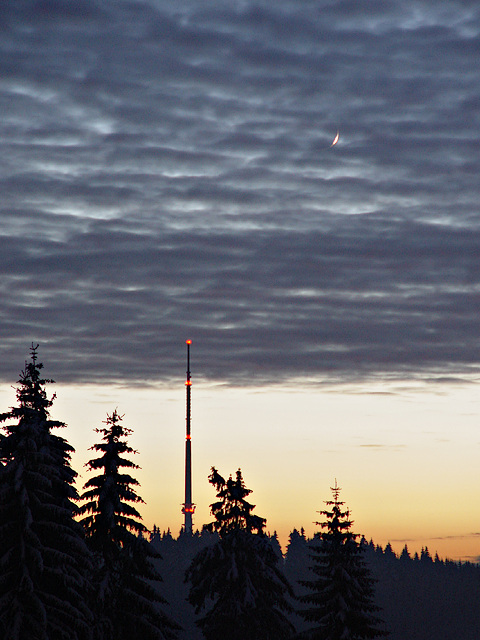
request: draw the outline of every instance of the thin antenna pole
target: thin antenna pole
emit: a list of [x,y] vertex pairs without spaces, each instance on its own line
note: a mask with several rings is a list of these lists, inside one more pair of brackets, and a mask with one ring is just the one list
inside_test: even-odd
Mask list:
[[186,340],[187,350],[187,376],[185,384],[186,386],[186,432],[185,455],[185,501],[183,505],[182,512],[185,516],[184,521],[184,532],[191,535],[193,530],[192,523],[192,518],[195,510],[195,506],[192,502],[192,489],[191,466],[191,388],[192,384],[191,380],[190,363],[190,350],[191,340]]

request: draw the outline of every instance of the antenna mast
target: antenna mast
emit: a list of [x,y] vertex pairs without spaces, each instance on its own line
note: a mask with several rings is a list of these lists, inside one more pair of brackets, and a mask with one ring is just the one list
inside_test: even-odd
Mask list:
[[184,532],[191,535],[192,533],[192,518],[195,510],[195,506],[192,502],[191,456],[191,390],[190,351],[191,340],[186,340],[187,350],[187,376],[185,384],[186,386],[186,432],[185,455],[185,501],[183,505],[182,512],[185,516],[184,523]]

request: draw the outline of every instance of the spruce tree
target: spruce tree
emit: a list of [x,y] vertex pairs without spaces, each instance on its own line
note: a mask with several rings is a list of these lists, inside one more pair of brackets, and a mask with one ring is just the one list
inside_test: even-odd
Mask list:
[[55,397],[48,398],[45,389],[46,384],[54,381],[41,378],[42,363],[37,362],[37,346],[31,345],[31,359],[21,373],[16,392],[18,406],[0,415],[0,422],[6,423],[0,443],[0,636],[8,640],[74,640],[89,637],[91,615],[86,605],[89,585],[87,575],[90,564],[90,555],[84,541],[82,528],[75,520],[77,495],[74,485],[76,474],[69,464],[73,448],[62,438],[51,433],[53,428],[65,427],[64,423],[50,419],[49,411]]
[[115,409],[112,415],[107,415],[106,427],[94,430],[102,436],[102,442],[94,445],[92,449],[102,454],[86,463],[91,471],[101,471],[85,483],[82,498],[85,502],[80,509],[88,543],[94,554],[95,562],[94,596],[95,600],[95,620],[94,634],[95,640],[160,640],[176,638],[177,625],[158,606],[166,604],[152,584],[162,580],[151,561],[160,556],[143,536],[147,530],[135,505],[144,502],[136,492],[139,482],[122,469],[139,469],[138,465],[125,456],[136,453],[127,443],[127,437],[133,432],[122,425],[122,418]]
[[287,547],[287,551],[285,561],[286,567],[290,566],[296,568],[298,568],[304,565],[308,554],[308,545],[303,527],[300,532],[295,527],[289,535],[289,541]]
[[339,500],[340,489],[335,480],[335,485],[332,489],[334,499],[326,502],[328,508],[320,512],[327,520],[315,523],[325,529],[320,535],[321,544],[311,545],[311,557],[314,563],[310,568],[315,575],[313,579],[300,582],[311,592],[300,597],[301,601],[310,605],[308,609],[299,610],[299,614],[307,620],[315,623],[315,627],[301,635],[312,640],[361,640],[380,637],[386,637],[387,633],[379,628],[382,622],[375,614],[380,610],[374,603],[374,581],[363,559],[363,546],[357,542],[358,535],[351,531],[352,523],[349,510],[343,510],[344,503]]
[[265,519],[253,514],[254,505],[245,500],[252,491],[245,487],[240,468],[234,478],[225,479],[213,468],[208,480],[216,487],[218,501],[210,505],[214,521],[205,527],[209,531],[218,533],[219,538],[216,543],[200,551],[192,562],[186,573],[186,580],[191,582],[189,602],[195,606],[197,614],[206,609],[206,613],[196,621],[207,640],[259,640],[280,640],[292,637],[294,628],[283,613],[291,611],[286,595],[292,592],[279,566],[279,559],[269,538],[264,533]]

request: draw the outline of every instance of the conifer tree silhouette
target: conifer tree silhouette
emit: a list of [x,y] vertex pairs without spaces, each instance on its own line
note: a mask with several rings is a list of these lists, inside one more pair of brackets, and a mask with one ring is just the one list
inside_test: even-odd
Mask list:
[[240,468],[234,478],[225,479],[213,467],[208,481],[216,488],[218,501],[210,505],[214,521],[204,527],[209,531],[218,533],[218,542],[200,551],[193,560],[186,574],[186,580],[191,582],[189,601],[196,609],[197,614],[204,609],[208,610],[197,622],[207,640],[284,640],[292,637],[294,629],[283,613],[292,610],[285,595],[292,592],[278,565],[278,557],[269,539],[264,533],[265,519],[253,514],[254,505],[245,500],[252,491],[246,488]]
[[315,523],[325,530],[320,534],[321,544],[311,546],[312,571],[316,577],[300,582],[311,591],[299,599],[304,603],[308,603],[311,607],[298,611],[306,620],[313,622],[315,626],[300,636],[314,640],[361,640],[387,636],[387,632],[379,628],[382,622],[375,614],[380,610],[374,603],[374,582],[364,561],[362,545],[357,542],[358,535],[351,531],[350,511],[342,509],[344,504],[339,498],[340,490],[335,479],[335,486],[331,488],[334,499],[326,502],[328,509],[319,512],[326,517],[325,521]]
[[63,422],[51,420],[49,412],[55,396],[49,399],[44,386],[52,381],[41,377],[43,364],[38,361],[38,345],[31,345],[31,358],[21,373],[16,394],[18,405],[0,416],[0,422],[8,422],[0,439],[0,637],[10,640],[75,640],[88,637],[91,617],[87,604],[89,583],[87,572],[90,568],[90,554],[84,540],[82,528],[75,519],[78,495],[74,487],[75,473],[69,464],[73,448],[62,438],[52,433],[52,429],[65,426]]
[[140,483],[128,473],[122,473],[122,469],[139,469],[137,465],[124,455],[137,453],[127,443],[127,437],[133,432],[122,425],[122,417],[115,410],[111,415],[107,415],[106,428],[96,429],[102,436],[102,442],[94,445],[92,449],[101,453],[100,457],[90,460],[87,464],[90,469],[101,472],[87,481],[84,487],[85,491],[81,497],[85,502],[80,509],[88,543],[93,552],[96,563],[95,585],[95,605],[96,623],[94,629],[94,640],[160,640],[176,638],[179,626],[159,609],[157,605],[166,603],[151,583],[162,579],[150,561],[160,556],[142,535],[148,531],[141,521],[140,514],[134,505],[143,501],[134,490]]

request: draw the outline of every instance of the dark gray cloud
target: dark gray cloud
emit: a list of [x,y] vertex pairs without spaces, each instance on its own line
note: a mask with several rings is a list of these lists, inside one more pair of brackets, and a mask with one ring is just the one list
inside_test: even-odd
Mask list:
[[[336,382],[370,378],[420,378],[427,381],[478,374],[480,367],[480,155],[480,70],[477,64],[480,10],[474,2],[286,1],[275,2],[118,1],[23,0],[3,3],[0,9],[0,252],[1,379],[12,382],[32,340],[42,344],[42,358],[58,381],[118,380],[133,383],[170,379],[179,368],[185,337],[194,339],[196,366],[205,377],[239,383],[306,378]],[[337,129],[341,142],[329,148]]]

